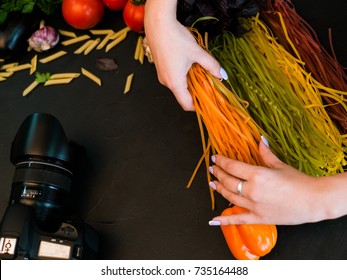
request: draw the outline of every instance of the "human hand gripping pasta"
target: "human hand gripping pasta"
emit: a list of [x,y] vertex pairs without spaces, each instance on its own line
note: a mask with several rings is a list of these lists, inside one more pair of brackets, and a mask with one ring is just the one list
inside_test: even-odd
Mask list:
[[195,111],[192,98],[187,88],[186,76],[188,71],[193,63],[197,63],[201,65],[213,75],[219,78],[227,78],[226,72],[222,70],[216,59],[199,46],[187,28],[180,24],[175,17],[176,12],[177,0],[170,0],[166,1],[156,0],[148,0],[146,3],[145,24],[146,38],[152,54],[160,83],[166,86],[172,91],[182,108],[187,111]]
[[[239,206],[247,208],[250,211],[243,213],[216,217],[209,223],[213,225],[246,224],[266,224],[289,225],[299,224],[337,218],[347,214],[347,207],[345,202],[347,197],[347,191],[345,184],[347,177],[347,173],[341,173],[333,175],[321,177],[316,177],[307,175],[288,165],[279,160],[271,151],[268,146],[262,140],[259,145],[259,152],[264,162],[267,167],[256,166],[226,158],[226,157],[218,155],[213,157],[215,164],[209,169],[218,180],[213,181],[210,185],[225,197],[229,201]],[[237,187],[240,180],[243,180],[242,194],[237,194]]]

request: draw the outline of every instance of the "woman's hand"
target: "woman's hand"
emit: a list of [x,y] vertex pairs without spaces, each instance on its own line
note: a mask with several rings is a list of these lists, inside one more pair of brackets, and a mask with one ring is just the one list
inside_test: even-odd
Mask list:
[[[321,203],[325,193],[326,187],[320,183],[319,178],[309,176],[287,165],[278,159],[262,140],[259,146],[259,151],[265,163],[269,167],[262,167],[251,165],[222,156],[216,155],[212,159],[216,164],[209,168],[211,172],[218,180],[210,183],[210,186],[215,189],[224,197],[232,203],[248,209],[249,212],[227,216],[219,216],[210,221],[210,225],[247,224],[299,224],[309,222],[315,222],[326,218],[324,207]],[[243,181],[241,193],[238,193],[238,185],[241,180]]]
[[188,29],[178,22],[176,18],[176,9],[177,1],[169,0],[164,1],[160,0],[149,0],[146,2],[145,23],[145,27],[146,37],[156,68],[159,81],[173,92],[177,100],[184,110],[189,111],[194,111],[194,107],[192,98],[187,88],[187,83],[186,76],[192,64],[197,63],[209,71],[215,76],[219,78],[227,78],[225,71],[221,70],[219,62],[202,48],[198,44]]

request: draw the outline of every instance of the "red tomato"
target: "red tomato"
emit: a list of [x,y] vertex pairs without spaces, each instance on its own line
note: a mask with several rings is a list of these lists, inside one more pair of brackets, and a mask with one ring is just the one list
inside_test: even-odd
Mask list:
[[121,11],[125,6],[127,2],[127,0],[102,0],[105,6],[109,9],[115,11]]
[[124,8],[123,13],[123,18],[125,23],[128,27],[134,31],[138,32],[142,31],[144,27],[144,23],[145,1],[137,0],[128,0],[128,1]]
[[62,7],[62,13],[63,17],[67,23],[77,29],[89,29],[94,27],[100,22],[103,17],[104,13],[104,6],[102,0],[63,0]]

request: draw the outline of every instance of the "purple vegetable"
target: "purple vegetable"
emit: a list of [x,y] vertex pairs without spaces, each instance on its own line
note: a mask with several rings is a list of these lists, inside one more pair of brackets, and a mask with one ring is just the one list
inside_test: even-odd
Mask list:
[[59,41],[60,37],[58,32],[52,27],[48,26],[43,26],[32,34],[28,41],[30,47],[36,51],[38,52],[42,52],[50,49],[56,46]]
[[96,66],[99,70],[104,71],[109,71],[118,70],[119,67],[117,62],[115,58],[101,57],[97,59],[96,60]]

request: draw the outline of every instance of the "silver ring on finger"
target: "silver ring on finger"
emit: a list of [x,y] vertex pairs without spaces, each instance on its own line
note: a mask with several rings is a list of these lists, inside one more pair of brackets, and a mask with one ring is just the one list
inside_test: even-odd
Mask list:
[[240,181],[237,186],[237,194],[242,196],[242,194],[243,196],[242,191],[244,180],[240,180]]

